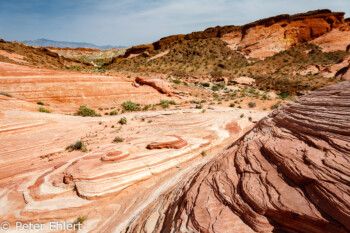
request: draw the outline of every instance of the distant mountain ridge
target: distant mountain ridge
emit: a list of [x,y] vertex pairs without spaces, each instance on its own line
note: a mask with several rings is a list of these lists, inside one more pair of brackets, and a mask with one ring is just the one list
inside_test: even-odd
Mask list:
[[21,43],[24,43],[31,46],[51,47],[56,47],[63,48],[67,47],[74,48],[79,48],[77,47],[86,48],[97,49],[104,50],[114,48],[118,48],[116,49],[122,48],[126,48],[126,46],[115,46],[109,45],[99,46],[91,43],[77,42],[56,41],[53,40],[43,39],[39,39],[35,40],[29,40],[21,41]]

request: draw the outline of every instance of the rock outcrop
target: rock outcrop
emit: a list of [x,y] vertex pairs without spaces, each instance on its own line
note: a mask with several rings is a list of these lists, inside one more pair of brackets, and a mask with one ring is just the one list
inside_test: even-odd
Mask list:
[[[227,42],[229,47],[242,53],[248,57],[262,59],[266,57],[271,56],[281,51],[288,49],[292,46],[298,45],[302,43],[311,42],[317,38],[320,38],[314,42],[322,47],[324,45],[326,51],[334,51],[340,49],[345,50],[347,41],[346,40],[344,34],[348,35],[348,31],[341,32],[339,28],[345,24],[344,19],[344,13],[336,13],[325,10],[307,13],[288,16],[290,15],[282,15],[262,20],[243,26],[242,30],[236,30],[223,35],[222,39]],[[341,33],[344,37],[339,37]],[[323,39],[319,37],[325,35]],[[328,35],[331,31],[332,35]]]
[[[142,104],[149,104],[158,103],[160,98],[164,96],[152,87],[145,85],[138,88],[133,87],[131,79],[108,76],[98,75],[94,75],[83,73],[32,68],[26,66],[0,62],[0,91],[5,91],[12,95],[15,99],[35,103],[39,101],[43,102],[60,111],[65,112],[76,111],[80,105],[85,104],[92,108],[107,107],[129,100]],[[159,82],[151,82],[156,84],[163,83],[159,78]],[[164,86],[160,86],[164,91],[168,90]]]
[[267,117],[259,122],[252,130],[192,176],[187,182],[180,183],[151,204],[131,222],[125,232],[262,232],[350,232],[350,82],[346,81],[311,93],[280,109],[273,112]]
[[348,80],[342,76],[347,72],[348,68],[350,65],[350,56],[348,56],[336,64],[329,66],[324,69],[318,73],[320,75],[327,78],[331,78],[335,77],[339,79],[340,80]]
[[342,69],[337,72],[336,77],[341,80],[350,80],[350,63],[349,66],[346,67]]
[[299,44],[309,42],[317,44],[326,52],[340,50],[345,50],[349,42],[348,39],[350,35],[349,22],[344,19],[344,12],[334,12],[326,9],[322,10],[311,11],[304,13],[292,15],[284,14],[260,20],[241,26],[234,26],[232,25],[209,28],[203,31],[199,31],[188,34],[171,35],[160,39],[152,44],[134,46],[128,49],[123,58],[127,58],[132,55],[140,54],[146,51],[163,50],[170,48],[174,44],[190,40],[214,38],[220,38],[228,43],[229,47],[247,56],[245,57],[262,59]]
[[[0,41],[0,62],[7,62],[17,64],[25,64],[29,66],[41,68],[58,69],[62,69],[73,66],[75,67],[84,68],[90,67],[91,69],[91,64],[81,62],[60,56],[60,55],[46,48],[37,48],[30,46],[28,46],[22,43],[14,42]],[[20,55],[21,59],[16,59],[15,56],[19,57]]]
[[137,83],[143,85],[148,85],[154,88],[160,92],[161,93],[169,95],[169,96],[173,94],[174,93],[173,89],[169,83],[161,79],[150,77],[144,77],[140,76],[135,79],[136,84]]

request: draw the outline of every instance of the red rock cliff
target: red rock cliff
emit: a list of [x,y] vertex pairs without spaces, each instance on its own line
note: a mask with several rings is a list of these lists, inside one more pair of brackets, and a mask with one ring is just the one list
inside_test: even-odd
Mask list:
[[305,13],[291,15],[285,14],[263,19],[241,26],[228,25],[223,27],[219,26],[207,29],[203,31],[199,31],[184,35],[184,34],[168,36],[157,41],[152,44],[136,46],[129,48],[124,57],[127,57],[132,54],[138,54],[148,50],[148,51],[164,49],[176,43],[186,40],[215,38],[221,38],[228,43],[231,48],[238,49],[243,53],[254,58],[262,58],[273,55],[277,52],[287,49],[291,46],[306,42],[309,42],[331,31],[340,27],[345,24],[344,16],[344,12],[333,12],[329,10],[318,10]]

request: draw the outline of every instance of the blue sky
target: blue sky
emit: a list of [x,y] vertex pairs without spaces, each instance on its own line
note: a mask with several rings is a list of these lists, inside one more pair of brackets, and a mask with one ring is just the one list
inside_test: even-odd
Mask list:
[[210,27],[220,25],[240,25],[264,18],[284,13],[291,14],[326,8],[336,11],[346,11],[346,17],[350,17],[350,0],[240,0],[136,0],[0,0],[0,38],[7,40],[31,40],[42,38],[64,41],[88,42],[100,45],[132,45],[153,42],[165,36],[201,30]]

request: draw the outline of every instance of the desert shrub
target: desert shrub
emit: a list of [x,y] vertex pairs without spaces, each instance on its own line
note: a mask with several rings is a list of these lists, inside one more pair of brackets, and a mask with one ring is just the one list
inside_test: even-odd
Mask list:
[[81,71],[81,67],[77,66],[71,66],[67,69],[71,70],[76,71]]
[[203,107],[203,105],[201,104],[197,105],[196,104],[196,109],[202,109]]
[[116,136],[113,141],[113,142],[120,143],[118,142],[123,142],[124,140],[124,138],[117,136]]
[[211,90],[213,91],[217,91],[221,88],[219,86],[215,85],[213,86],[212,86]]
[[248,117],[248,120],[251,121],[252,121],[252,117]]
[[278,94],[281,99],[285,99],[289,97],[289,91],[284,91]]
[[136,111],[140,110],[140,109],[139,105],[129,100],[130,101],[123,102],[122,106],[125,111]]
[[207,155],[206,152],[207,151],[201,151],[201,154],[203,157]]
[[200,104],[202,102],[199,100],[191,100],[190,102],[194,104]]
[[39,112],[50,113],[52,112],[50,111],[49,110],[44,108],[45,107],[41,107],[38,109]]
[[40,101],[38,101],[37,104],[40,105],[44,105],[44,103]]
[[80,106],[80,107],[76,114],[84,117],[89,116],[93,117],[100,116],[100,114],[97,114],[95,111],[95,110],[89,108],[85,105],[84,105]]
[[145,105],[142,109],[142,111],[148,111],[151,105]]
[[270,107],[272,109],[278,109],[280,106],[281,102],[279,100],[278,102]]
[[208,83],[202,83],[200,84],[204,87],[210,87],[210,84]]
[[251,109],[252,108],[256,107],[256,103],[254,102],[249,102],[248,105]]
[[84,144],[81,140],[76,141],[74,144],[70,144],[69,147],[68,145],[66,149],[70,151],[76,150],[80,150],[84,152],[88,151],[87,150],[86,146]]
[[127,119],[124,117],[122,117],[119,121],[120,125],[121,123],[122,125],[127,124]]
[[169,107],[169,105],[176,105],[175,101],[173,100],[160,100],[160,104],[164,109]]
[[75,228],[75,230],[79,230],[81,227],[81,226],[86,220],[87,219],[86,216],[79,216],[73,223],[73,224]]
[[262,100],[266,100],[270,99],[270,98],[267,94],[263,94],[261,98]]
[[181,84],[181,80],[179,79],[173,79],[172,82],[176,84]]
[[244,114],[242,114],[241,113],[240,118],[243,118],[244,116]]
[[109,115],[117,115],[118,114],[117,110],[114,110],[110,112]]
[[235,107],[235,103],[231,103],[230,106],[231,107]]
[[210,74],[212,78],[218,78],[223,76],[223,74],[221,70],[217,71],[213,70],[215,71],[211,71]]

